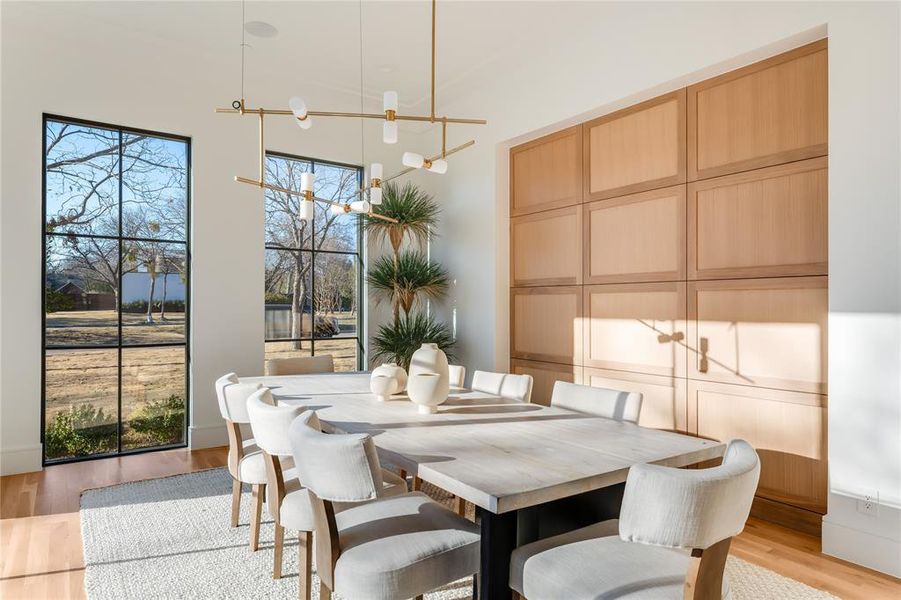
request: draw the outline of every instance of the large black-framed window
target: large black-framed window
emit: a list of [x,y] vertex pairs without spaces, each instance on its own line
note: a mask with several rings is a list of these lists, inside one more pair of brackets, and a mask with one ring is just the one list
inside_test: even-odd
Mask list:
[[[333,354],[336,371],[359,371],[365,362],[360,333],[363,321],[362,284],[362,218],[355,214],[337,213],[321,203],[316,204],[313,221],[298,220],[300,198],[296,196],[266,189],[265,198],[266,227],[265,248],[265,335],[267,359]],[[266,181],[287,189],[300,191],[301,173],[315,173],[315,196],[342,202],[354,201],[362,182],[362,167],[273,152],[266,152]]]
[[186,137],[52,115],[43,115],[42,438],[45,464],[184,446],[187,441],[189,370],[190,260],[190,140]]

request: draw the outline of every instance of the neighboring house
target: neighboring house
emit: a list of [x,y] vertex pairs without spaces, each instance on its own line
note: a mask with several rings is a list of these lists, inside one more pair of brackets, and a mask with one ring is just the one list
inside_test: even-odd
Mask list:
[[73,310],[115,310],[116,303],[114,294],[101,292],[86,292],[82,287],[70,281],[56,289],[56,291],[69,297],[73,300]]

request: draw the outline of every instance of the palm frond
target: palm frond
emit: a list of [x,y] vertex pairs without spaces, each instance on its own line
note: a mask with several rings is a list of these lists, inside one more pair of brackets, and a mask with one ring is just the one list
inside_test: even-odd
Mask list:
[[438,322],[423,314],[417,314],[399,319],[395,322],[383,325],[379,329],[378,333],[372,339],[372,355],[377,360],[389,360],[394,362],[408,370],[413,353],[424,343],[434,343],[445,352],[449,359],[455,359],[453,348],[456,342],[446,324]]
[[376,241],[389,241],[396,255],[404,238],[421,246],[430,233],[430,229],[437,224],[440,211],[432,196],[408,181],[401,189],[391,181],[384,185],[382,195],[382,204],[377,206],[372,210],[382,215],[397,219],[397,224],[366,216],[364,218],[364,225]]
[[416,251],[403,251],[395,258],[391,256],[382,256],[369,268],[367,280],[374,292],[380,296],[391,300],[392,306],[402,308],[408,315],[416,303],[421,297],[436,299],[443,297],[448,287],[448,274],[439,264],[430,262],[424,253]]

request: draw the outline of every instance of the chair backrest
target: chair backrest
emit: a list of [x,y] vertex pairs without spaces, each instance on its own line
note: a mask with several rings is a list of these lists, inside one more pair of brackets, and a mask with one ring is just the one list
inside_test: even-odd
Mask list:
[[270,376],[296,375],[335,372],[333,355],[317,355],[309,357],[298,357],[274,359],[269,359],[265,361],[265,375]]
[[449,385],[453,388],[462,388],[465,384],[465,367],[460,365],[448,365],[449,377]]
[[745,440],[734,440],[727,446],[722,465],[706,469],[680,469],[648,464],[636,465],[629,469],[619,522],[619,533],[622,540],[653,545],[678,548],[704,549],[741,532],[748,517],[759,478],[760,462],[756,451]]
[[247,399],[255,392],[264,387],[259,383],[239,383],[236,378],[232,381],[224,381],[221,377],[216,383],[220,409],[223,418],[234,423],[244,424],[250,422],[247,410]]
[[476,370],[473,375],[472,390],[497,395],[506,398],[526,402],[530,402],[533,383],[532,375],[522,374],[514,374],[487,372]]
[[638,423],[643,396],[640,392],[630,392],[576,384],[558,380],[555,383],[551,399],[551,406],[557,407],[625,422]]
[[375,499],[383,484],[381,469],[374,442],[368,434],[325,434],[318,427],[318,419],[313,411],[307,411],[294,420],[290,427],[289,434],[295,465],[300,481],[320,499],[335,502],[361,502]]
[[224,389],[226,385],[239,383],[239,380],[237,376],[233,371],[217,379],[214,383],[214,386],[221,414],[223,418],[228,418],[227,413],[228,413],[225,402]]
[[268,388],[262,388],[251,395],[247,401],[247,409],[256,444],[260,449],[273,456],[291,456],[292,450],[288,434],[290,426],[294,419],[307,409],[301,406],[276,405],[271,392]]

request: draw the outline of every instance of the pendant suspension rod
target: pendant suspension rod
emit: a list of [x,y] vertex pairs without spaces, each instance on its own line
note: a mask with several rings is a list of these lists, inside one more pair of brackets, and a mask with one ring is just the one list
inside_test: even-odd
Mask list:
[[431,116],[430,114],[431,120],[433,123],[435,119],[435,92],[436,70],[436,4],[437,0],[432,0],[432,11],[431,34]]
[[259,179],[261,183],[265,181],[264,169],[265,159],[264,132],[264,114],[261,109],[259,112]]
[[[216,108],[215,112],[221,114],[240,114],[251,113],[258,114],[262,111],[263,115],[288,116],[293,116],[293,112],[290,110],[258,108],[260,109],[245,108],[243,109],[225,108]],[[327,111],[308,111],[307,115],[312,116],[335,117],[361,118],[378,119],[384,120],[386,118],[384,113],[362,113]],[[456,124],[469,124],[482,125],[487,124],[487,120],[481,119],[458,118],[448,117],[442,117],[442,119],[446,118],[447,123]],[[432,122],[433,118],[428,116],[406,115],[395,115],[396,120],[423,122]]]

